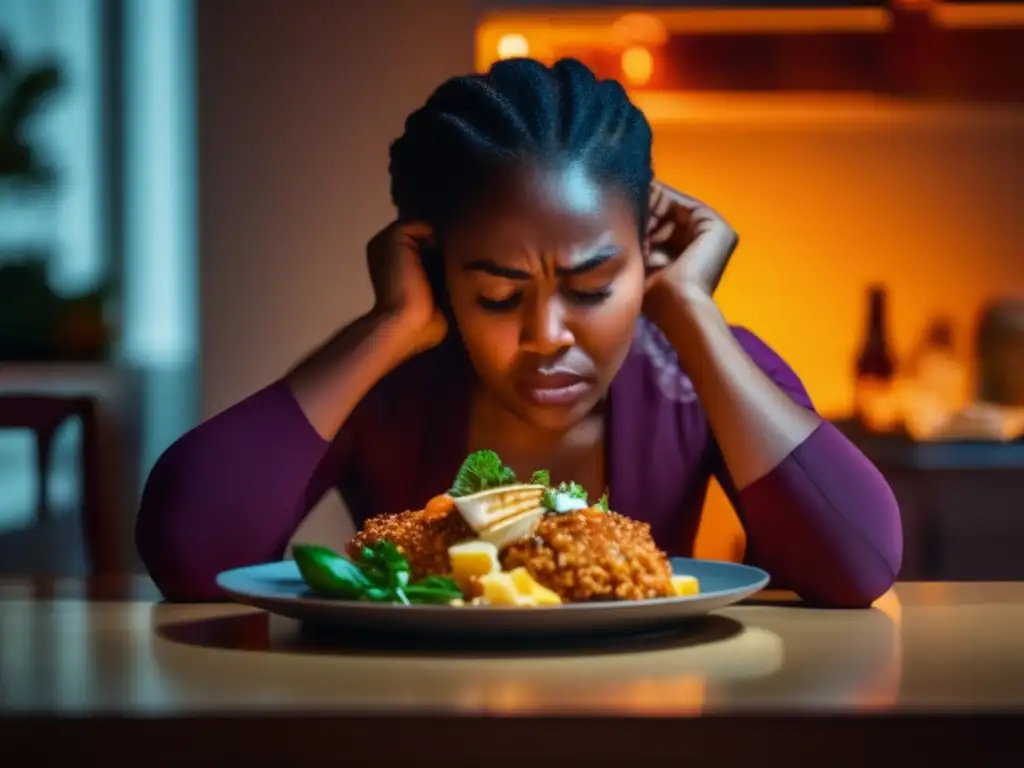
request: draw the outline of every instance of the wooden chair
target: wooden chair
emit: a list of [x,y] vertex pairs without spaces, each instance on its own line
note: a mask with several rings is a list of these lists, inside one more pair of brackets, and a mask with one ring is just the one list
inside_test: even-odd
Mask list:
[[67,419],[77,417],[82,423],[82,436],[80,462],[82,527],[84,532],[86,555],[92,575],[104,575],[118,573],[117,537],[115,511],[104,505],[100,486],[98,420],[96,401],[91,397],[0,393],[0,429],[27,429],[34,433],[36,441],[36,465],[39,482],[37,516],[41,523],[50,517],[50,505],[47,487],[51,464],[53,438],[59,428]]

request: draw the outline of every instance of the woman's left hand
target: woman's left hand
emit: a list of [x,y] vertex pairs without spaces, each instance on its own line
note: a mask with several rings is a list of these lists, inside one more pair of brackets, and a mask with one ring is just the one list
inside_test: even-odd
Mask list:
[[651,185],[650,210],[645,248],[647,275],[646,289],[649,296],[669,289],[679,297],[698,296],[709,298],[713,295],[729,261],[738,244],[738,235],[720,215],[701,202],[656,180]]

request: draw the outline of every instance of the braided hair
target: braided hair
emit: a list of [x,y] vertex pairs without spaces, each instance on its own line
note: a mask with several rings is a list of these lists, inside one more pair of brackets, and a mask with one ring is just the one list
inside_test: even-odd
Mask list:
[[652,179],[650,127],[642,113],[631,103],[619,82],[598,79],[586,66],[574,59],[561,59],[550,68],[537,61],[523,58],[498,61],[487,73],[455,77],[445,82],[406,121],[404,134],[390,146],[391,196],[401,219],[425,221],[441,231],[459,217],[501,169],[519,163],[537,163],[560,169],[577,165],[601,182],[616,186],[634,205],[642,235],[646,223],[649,186]]

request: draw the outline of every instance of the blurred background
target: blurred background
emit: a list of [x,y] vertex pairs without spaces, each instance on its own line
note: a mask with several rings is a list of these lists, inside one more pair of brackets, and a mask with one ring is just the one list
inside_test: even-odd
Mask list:
[[[754,329],[797,369],[822,413],[840,425],[888,475],[903,506],[907,553],[902,579],[1024,579],[1024,186],[1024,3],[922,0],[753,0],[627,3],[482,0],[0,0],[0,573],[77,574],[139,570],[130,536],[141,483],[159,454],[183,431],[268,383],[334,330],[371,306],[363,245],[393,214],[388,200],[387,148],[408,115],[444,78],[512,56],[576,57],[627,87],[654,127],[656,174],[721,210],[743,239],[718,298],[731,322]],[[742,558],[743,532],[719,489],[713,488],[696,554],[725,559]],[[337,543],[349,531],[340,499],[327,498],[299,534]]]

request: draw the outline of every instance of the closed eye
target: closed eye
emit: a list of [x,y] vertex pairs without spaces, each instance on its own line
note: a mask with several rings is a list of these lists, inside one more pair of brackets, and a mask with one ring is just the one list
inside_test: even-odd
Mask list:
[[[592,291],[566,290],[565,294],[572,302],[582,306],[596,306],[609,298],[612,292],[611,286]],[[491,299],[484,297],[479,297],[477,301],[479,306],[486,311],[498,313],[510,311],[516,308],[521,304],[523,296],[522,292],[516,292],[503,299]]]
[[481,308],[490,312],[504,312],[509,311],[518,307],[522,299],[522,292],[516,292],[504,299],[497,300],[484,297],[478,297],[478,303]]
[[594,291],[587,291],[571,290],[567,291],[569,298],[575,302],[586,306],[590,306],[599,304],[606,300],[612,293],[610,286]]

